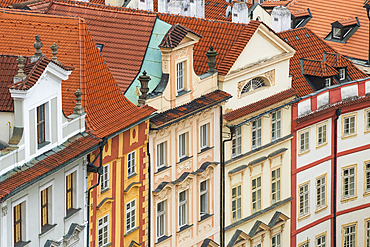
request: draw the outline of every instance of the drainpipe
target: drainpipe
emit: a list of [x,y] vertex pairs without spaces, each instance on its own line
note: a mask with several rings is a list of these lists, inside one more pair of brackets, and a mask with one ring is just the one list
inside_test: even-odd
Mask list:
[[342,109],[337,109],[335,113],[336,115],[335,119],[334,120],[334,169],[334,177],[333,196],[334,194],[333,203],[333,234],[334,240],[333,247],[336,247],[336,227],[337,207],[337,137],[338,139],[337,130],[337,125],[338,119],[341,114]]
[[221,150],[221,181],[220,192],[221,196],[220,211],[220,222],[221,226],[220,233],[220,247],[225,247],[225,229],[224,231],[225,225],[225,152],[224,154],[225,147],[225,143],[231,141],[233,136],[235,132],[235,128],[236,127],[232,126],[229,127],[230,131],[230,136],[227,140],[222,140],[223,129],[222,106],[220,108],[220,140],[222,141]]
[[148,244],[147,246],[151,247],[151,195],[152,197],[151,188],[151,174],[150,163],[151,159],[150,158],[149,145],[149,141],[148,139],[147,145],[147,149],[148,163],[147,161],[148,167],[148,214],[146,215],[150,216],[148,218]]
[[[104,147],[107,142],[106,138],[103,138],[103,141],[101,142],[99,147],[100,151],[98,155],[94,160],[93,163],[88,162],[88,169],[90,166],[90,172],[97,173],[98,173],[98,183],[88,189],[88,194],[87,213],[87,247],[89,247],[89,239],[90,231],[89,233],[90,213],[90,195],[91,190],[98,186],[100,183],[100,178],[103,170],[102,159],[102,152],[104,148]],[[98,168],[97,168],[94,166],[93,165],[98,158],[99,158],[100,162],[100,164]]]

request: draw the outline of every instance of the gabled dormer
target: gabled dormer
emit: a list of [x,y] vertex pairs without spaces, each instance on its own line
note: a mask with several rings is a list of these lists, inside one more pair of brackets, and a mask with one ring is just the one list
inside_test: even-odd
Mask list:
[[295,28],[304,27],[309,21],[312,17],[312,15],[309,8],[305,9],[303,9],[291,12],[291,28]]
[[339,73],[336,69],[329,65],[327,61],[325,60],[303,59],[301,59],[300,62],[301,67],[301,71],[307,81],[310,85],[314,91],[316,91],[325,87],[328,87],[332,85],[338,83],[334,83],[334,78],[336,78],[339,74]]
[[331,24],[332,28],[332,30],[325,38],[325,40],[335,41],[337,42],[346,43],[349,38],[353,35],[360,26],[360,23],[357,17],[353,17],[355,18],[352,18],[336,21]]

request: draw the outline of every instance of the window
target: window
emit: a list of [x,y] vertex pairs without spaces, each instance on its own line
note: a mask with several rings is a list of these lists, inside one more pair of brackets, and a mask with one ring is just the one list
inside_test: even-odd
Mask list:
[[38,144],[45,142],[45,104],[42,105],[37,107],[37,132]]
[[271,240],[271,246],[274,247],[281,247],[281,234],[279,233],[275,235],[274,235]]
[[255,247],[262,247],[262,243],[258,243],[258,244],[252,246]]
[[252,180],[252,211],[255,212],[261,209],[261,177],[259,177]]
[[188,152],[188,146],[187,148],[188,143],[187,138],[187,133],[182,133],[184,134],[179,135],[179,158],[181,159],[186,157]]
[[365,113],[366,117],[365,115],[366,121],[366,128],[365,126],[366,130],[370,130],[370,110],[369,110],[366,112]]
[[13,217],[14,223],[13,221],[14,231],[14,244],[16,244],[20,242],[22,242],[24,233],[23,234],[24,224],[24,220],[25,206],[25,202],[23,202],[13,207]]
[[325,247],[326,245],[326,235],[324,235],[326,234],[322,235],[316,238],[316,247]]
[[185,89],[184,86],[184,62],[179,62],[181,63],[178,63],[176,67],[177,77],[177,92],[183,91]]
[[309,212],[309,184],[307,183],[299,187],[299,214],[300,216],[304,216],[308,214]]
[[365,164],[365,192],[370,192],[370,162],[366,163]]
[[207,124],[205,124],[200,127],[200,148],[203,149],[207,148],[209,144],[208,145],[208,140],[209,132],[208,134],[209,125]]
[[309,241],[306,241],[306,242],[299,245],[299,247],[309,247]]
[[366,247],[370,247],[370,220],[369,220],[365,222],[366,234]]
[[309,130],[305,131],[301,133],[300,134],[300,153],[303,153],[309,150]]
[[272,171],[271,174],[271,187],[272,199],[272,203],[274,203],[278,201],[280,201],[280,168],[277,169]]
[[256,148],[261,146],[261,133],[262,129],[261,127],[262,119],[260,118],[252,122],[252,149]]
[[187,223],[187,191],[182,191],[179,195],[179,226],[181,227],[186,225]]
[[336,38],[340,39],[341,37],[341,28],[333,28],[333,37]]
[[345,69],[343,68],[341,68],[340,70],[339,68],[340,80],[344,80],[346,77]]
[[136,227],[136,199],[133,200],[126,204],[126,233],[132,230]]
[[41,191],[41,228],[45,227],[45,226],[49,225],[49,188],[47,188]]
[[246,83],[241,92],[241,94],[245,93],[250,92],[264,86],[266,86],[264,79],[260,77],[256,77]]
[[320,146],[326,143],[327,125],[325,124],[321,125],[320,124],[317,128],[317,146]]
[[165,166],[166,164],[166,154],[167,142],[163,142],[157,145],[157,168],[160,168]]
[[159,238],[165,235],[165,201],[163,201],[157,204],[157,238]]
[[344,117],[343,126],[343,135],[345,136],[355,134],[355,116],[350,116],[348,117]]
[[343,198],[347,198],[350,197],[355,196],[355,167],[349,167],[351,168],[343,169]]
[[202,216],[208,213],[208,194],[207,181],[204,181],[200,183],[200,215]]
[[101,247],[106,245],[109,241],[109,215],[106,215],[98,220],[98,246]]
[[232,188],[232,221],[235,221],[241,219],[241,185]]
[[318,209],[326,205],[326,176],[319,177],[321,178],[316,179],[316,208]]
[[136,151],[132,151],[134,152],[129,153],[127,157],[128,157],[127,160],[127,170],[128,168],[127,172],[128,176],[131,176],[136,174]]
[[356,224],[354,224],[352,225],[343,227],[343,246],[346,247],[356,247]]
[[66,176],[66,207],[67,215],[69,215],[69,214],[73,208],[74,200],[73,190],[74,182],[74,177],[73,179],[74,173],[72,173]]
[[331,78],[326,78],[325,81],[325,87],[330,87],[331,85]]
[[281,111],[279,110],[277,111],[272,113],[271,115],[272,119],[271,117],[272,125],[271,123],[272,131],[272,141],[277,139],[281,137]]
[[101,192],[102,192],[106,191],[109,187],[109,164],[106,164],[108,165],[103,166],[103,172],[101,176]]
[[242,139],[241,130],[241,126],[235,128],[235,135],[233,136],[232,143],[232,157],[235,157],[241,154],[242,146]]

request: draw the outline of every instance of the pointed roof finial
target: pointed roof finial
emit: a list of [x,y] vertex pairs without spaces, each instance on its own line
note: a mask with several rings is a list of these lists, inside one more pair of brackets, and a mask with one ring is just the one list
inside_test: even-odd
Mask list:
[[216,63],[215,59],[218,54],[214,49],[213,46],[210,46],[209,51],[207,51],[206,55],[208,58],[208,62],[207,64],[209,68],[209,69],[206,71],[210,73],[214,73],[218,70],[215,69]]
[[34,43],[34,48],[36,49],[35,54],[35,56],[41,56],[42,54],[41,47],[42,49],[43,45],[40,39],[40,37],[41,36],[37,35],[35,36],[36,40]]
[[55,42],[54,42],[50,48],[51,48],[53,57],[52,56],[52,61],[59,64],[60,62],[58,61],[56,56],[58,52],[57,51],[59,47]]
[[26,60],[23,56],[19,55],[16,61],[17,61],[18,65],[18,71],[17,75],[14,76],[14,83],[16,83],[23,80],[26,76],[24,73],[23,67],[24,69],[24,64]]
[[139,76],[138,80],[139,80],[141,85],[140,89],[141,95],[139,97],[138,102],[139,106],[144,106],[147,98],[147,94],[149,90],[148,85],[149,81],[151,80],[150,76],[148,76],[146,71],[144,69],[143,75]]
[[84,108],[81,103],[81,98],[82,94],[83,94],[81,90],[77,89],[75,93],[74,93],[76,97],[76,105],[73,109],[73,114],[79,114],[79,115],[83,113],[84,113]]

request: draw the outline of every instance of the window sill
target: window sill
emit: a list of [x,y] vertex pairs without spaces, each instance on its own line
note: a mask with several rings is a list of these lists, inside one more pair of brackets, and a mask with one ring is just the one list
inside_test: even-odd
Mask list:
[[364,197],[370,196],[370,189],[369,191],[365,191],[363,194]]
[[300,156],[306,154],[310,152],[310,150],[305,150],[307,151],[303,151],[299,153],[298,152],[298,156]]
[[198,154],[204,153],[205,152],[214,148],[215,147],[206,147],[202,149],[201,150]]
[[22,241],[17,243],[13,246],[16,247],[25,247],[29,245],[31,241]]
[[326,205],[321,207],[317,209],[316,208],[315,214],[319,213],[325,210],[326,208],[327,210],[328,205]]
[[301,216],[298,218],[298,222],[299,222],[308,218],[312,215],[309,213],[309,214]]
[[342,139],[345,139],[355,137],[357,136],[357,133],[352,134],[344,135],[340,138]]
[[46,142],[43,142],[39,144],[38,145],[38,149],[40,149],[48,145],[49,144],[51,143],[48,141],[44,141]]
[[215,214],[205,214],[201,216],[199,221],[197,222],[201,222],[213,216]]
[[128,230],[124,236],[125,237],[132,233],[140,228],[141,227],[136,227],[132,229],[129,230],[129,232]]
[[177,92],[177,96],[175,97],[179,97],[188,93],[192,91],[188,90],[190,91],[182,90]]
[[136,171],[135,173],[134,173],[130,175],[129,174],[127,178],[129,179],[137,175]]
[[54,229],[57,224],[53,224],[55,225],[47,225],[43,227],[40,234],[39,233],[39,238],[43,237],[44,235],[48,233],[52,230]]
[[327,142],[324,143],[316,146],[316,149],[318,149],[327,145],[329,143]]
[[193,224],[191,225],[185,225],[181,227],[180,226],[180,230],[176,233],[179,233],[193,226]]
[[177,164],[181,163],[193,157],[194,156],[188,156],[181,158]]
[[356,196],[346,197],[348,198],[343,198],[341,201],[341,203],[344,203],[358,199],[357,198],[357,194]]
[[67,213],[67,214],[64,218],[64,220],[67,220],[78,213],[81,209],[82,208],[75,209],[74,208],[70,209]]
[[103,246],[106,247],[113,245],[113,243],[109,243],[105,245]]
[[105,188],[105,189],[101,191],[101,195],[102,194],[110,190],[109,186],[108,188]]
[[158,237],[158,241],[154,244],[158,244],[172,237],[172,235],[168,236],[165,235],[159,238]]
[[170,166],[162,166],[164,167],[160,167],[160,168],[156,170],[158,171],[154,173],[155,175],[162,172],[163,171],[167,170],[167,169],[172,167]]

